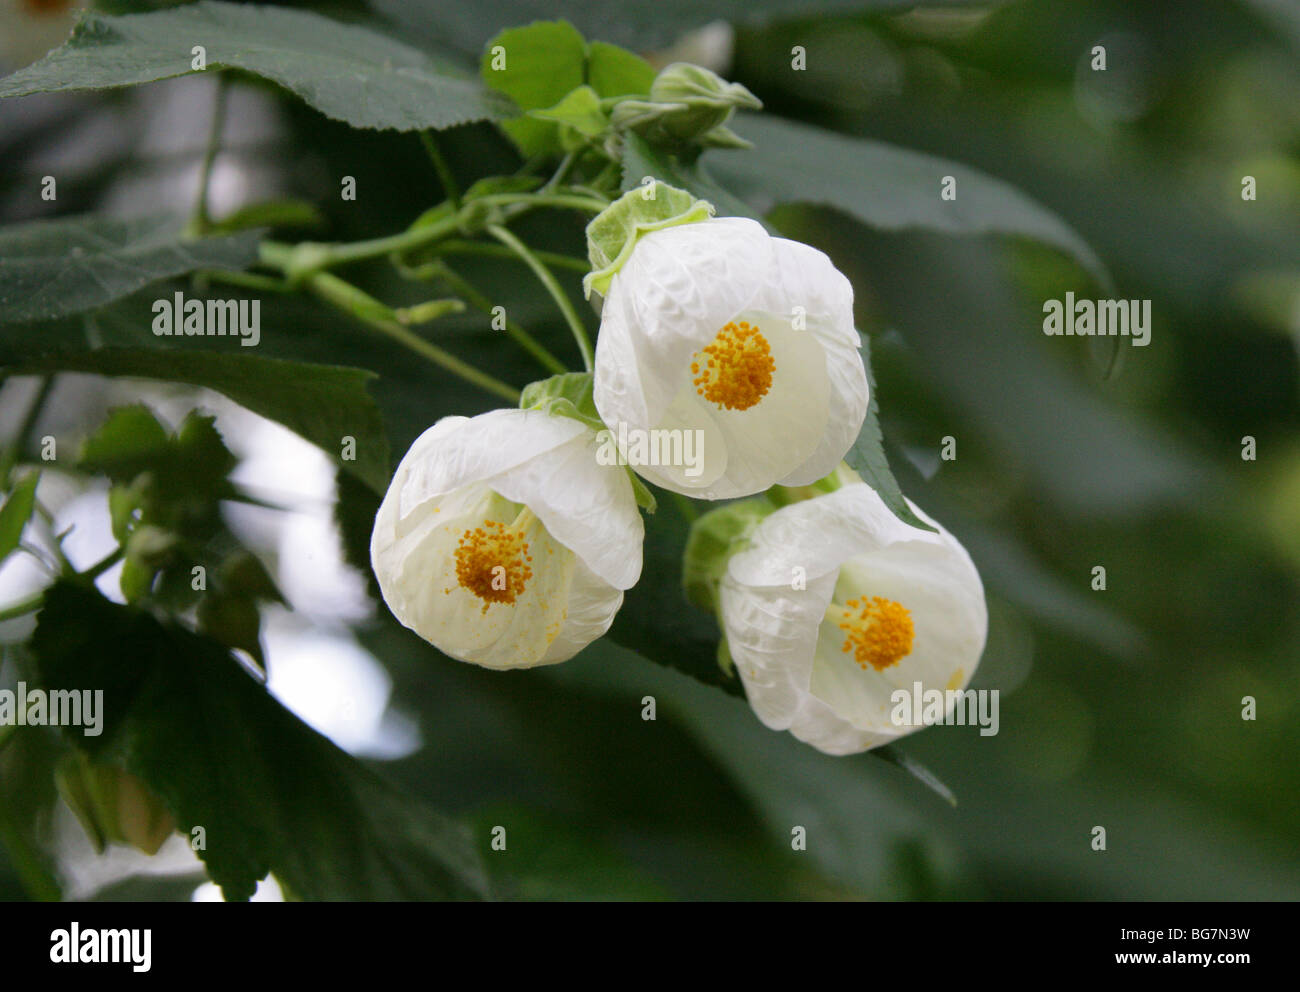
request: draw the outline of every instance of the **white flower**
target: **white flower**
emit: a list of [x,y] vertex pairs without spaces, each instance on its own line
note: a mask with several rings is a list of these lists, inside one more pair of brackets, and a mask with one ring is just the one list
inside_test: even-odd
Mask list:
[[596,351],[594,399],[602,419],[617,434],[625,422],[630,436],[646,437],[650,431],[700,430],[704,471],[687,472],[685,466],[632,467],[659,486],[691,496],[714,499],[751,495],[777,483],[804,486],[831,473],[858,435],[868,404],[868,387],[852,313],[852,286],[823,253],[801,243],[770,236],[759,223],[739,217],[682,224],[644,234],[614,278],[604,302]]
[[913,506],[919,517],[937,528],[937,533],[914,528],[898,519],[867,484],[853,483],[826,495],[782,507],[763,520],[751,535],[750,546],[731,557],[719,588],[719,616],[734,663],[755,713],[770,729],[783,730],[829,754],[849,754],[876,747],[919,728],[909,722],[896,723],[892,692],[922,683],[922,692],[965,689],[979,662],[987,633],[987,613],[980,577],[959,542]]
[[86,4],[84,0],[0,0],[0,66],[0,71],[8,71],[22,67],[36,60],[66,39],[73,25],[75,12]]
[[581,422],[532,410],[497,410],[473,418],[445,417],[418,438],[401,461],[376,517],[371,546],[372,564],[387,604],[401,622],[451,657],[500,670],[563,662],[607,631],[627,589],[639,578],[644,530],[626,470],[596,464],[596,434]]

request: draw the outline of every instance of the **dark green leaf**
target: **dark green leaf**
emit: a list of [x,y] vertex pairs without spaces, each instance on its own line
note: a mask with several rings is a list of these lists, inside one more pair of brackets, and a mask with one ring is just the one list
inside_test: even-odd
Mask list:
[[[282,424],[325,451],[339,466],[351,472],[380,494],[386,490],[390,475],[389,450],[377,406],[365,387],[375,375],[363,370],[286,361],[239,354],[227,355],[209,351],[124,349],[108,348],[92,352],[61,354],[27,362],[11,371],[77,371],[113,376],[151,378],[211,388],[259,414]],[[343,438],[355,438],[355,459],[344,459]],[[141,437],[155,436],[149,431]]]
[[687,599],[682,582],[682,559],[690,526],[681,511],[685,497],[668,504],[646,528],[641,579],[625,596],[625,600],[610,630],[610,637],[617,643],[655,662],[681,671],[709,685],[718,686],[735,695],[744,695],[738,678],[726,676],[717,663],[719,632],[713,617],[692,605]]
[[194,46],[204,46],[208,69],[236,68],[267,78],[289,89],[324,114],[356,127],[407,130],[450,127],[464,122],[500,116],[505,106],[451,65],[365,27],[340,23],[309,11],[203,0],[199,3],[152,13],[114,18],[93,12],[84,13],[67,43],[38,62],[0,81],[0,97],[35,93],[129,86],[193,73]]
[[[485,40],[505,22],[519,24],[562,14],[588,37],[621,44],[643,51],[668,45],[689,31],[720,20],[758,26],[779,19],[845,11],[902,11],[917,6],[918,0],[618,0],[569,0],[560,6],[551,0],[506,0],[491,4],[455,3],[420,3],[409,0],[369,0],[372,7],[388,15],[404,27],[440,44],[451,44],[466,52],[478,52]],[[970,5],[980,0],[930,0],[927,6]]]
[[131,608],[113,604],[81,586],[60,583],[49,589],[32,643],[40,678],[47,689],[101,687],[105,690],[103,735],[89,738],[73,727],[68,740],[101,761],[119,764],[146,783],[165,802],[186,837],[202,826],[207,849],[197,851],[229,900],[250,898],[258,881],[271,871],[298,897],[311,900],[432,899],[483,896],[486,884],[479,858],[461,829],[423,804],[402,793],[289,713],[215,642]]
[[0,324],[55,318],[88,310],[121,298],[162,279],[204,268],[241,268],[256,260],[258,235],[254,232],[187,242],[180,238],[181,223],[174,217],[165,215],[123,220],[92,216],[37,222],[0,229]]
[[[840,209],[872,227],[887,230],[918,228],[956,234],[996,234],[1033,238],[1069,253],[1108,286],[1109,277],[1093,250],[1064,221],[1009,184],[966,166],[880,142],[852,138],[767,115],[746,115],[735,120],[735,130],[755,144],[753,153],[719,152],[707,159],[721,183],[752,201],[765,213],[775,202],[818,204]],[[956,180],[956,200],[941,200],[941,181],[948,175]]]
[[858,437],[843,459],[879,494],[883,502],[903,521],[915,527],[931,531],[935,529],[924,522],[909,507],[889,466],[878,417],[878,396],[871,365],[869,336],[861,334],[863,362],[866,367],[870,390],[869,408]]

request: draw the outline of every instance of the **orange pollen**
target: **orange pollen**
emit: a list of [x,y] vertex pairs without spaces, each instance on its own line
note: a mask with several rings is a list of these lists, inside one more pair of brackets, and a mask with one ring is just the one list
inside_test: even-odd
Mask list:
[[483,526],[464,531],[454,554],[458,584],[484,601],[482,611],[485,615],[490,606],[497,603],[514,604],[533,575],[528,543],[524,540],[525,526],[520,528],[518,520],[512,527],[488,519]]
[[851,654],[864,671],[869,663],[876,671],[881,671],[897,663],[911,652],[914,639],[914,627],[909,611],[899,603],[879,596],[849,600],[837,626],[847,634],[841,651]]
[[768,342],[757,326],[741,321],[729,323],[721,329],[710,344],[692,356],[691,372],[697,393],[720,408],[745,411],[757,404],[770,390],[776,365]]

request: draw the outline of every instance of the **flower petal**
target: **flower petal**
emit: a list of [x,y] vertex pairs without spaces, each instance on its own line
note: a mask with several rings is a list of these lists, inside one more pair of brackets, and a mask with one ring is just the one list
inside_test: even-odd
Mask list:
[[597,463],[598,435],[586,429],[577,436],[549,451],[544,458],[533,458],[486,481],[505,498],[528,506],[542,521],[553,537],[578,555],[596,575],[617,589],[629,589],[640,577],[644,528],[629,478],[622,468]]

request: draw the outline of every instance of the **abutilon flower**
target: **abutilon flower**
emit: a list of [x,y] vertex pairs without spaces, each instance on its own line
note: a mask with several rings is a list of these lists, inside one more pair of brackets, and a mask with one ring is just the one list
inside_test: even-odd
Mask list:
[[896,690],[964,690],[979,663],[987,632],[987,613],[980,576],[960,542],[913,506],[912,510],[938,532],[923,531],[899,520],[868,485],[857,481],[827,494],[785,506],[765,517],[750,534],[748,547],[730,557],[718,589],[718,614],[733,662],[756,714],[770,729],[783,730],[827,753],[840,755],[873,749],[921,726],[895,722],[897,710],[890,696]]
[[617,434],[625,422],[629,433],[695,430],[703,448],[703,470],[691,475],[681,466],[632,466],[643,476],[666,489],[710,500],[752,495],[775,484],[806,485],[831,473],[857,437],[868,406],[868,386],[852,312],[853,288],[825,254],[807,245],[772,236],[755,220],[722,217],[645,232],[613,278],[603,304],[595,358],[594,402],[603,420]]
[[419,437],[402,459],[376,517],[371,546],[372,564],[387,605],[402,623],[451,657],[492,668],[522,668],[565,661],[608,630],[624,596],[640,575],[643,526],[626,470],[596,463],[597,434],[580,421],[535,410],[497,410],[473,418],[445,417]]

